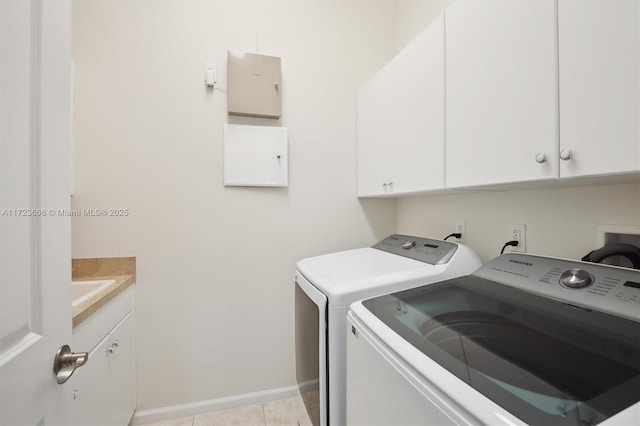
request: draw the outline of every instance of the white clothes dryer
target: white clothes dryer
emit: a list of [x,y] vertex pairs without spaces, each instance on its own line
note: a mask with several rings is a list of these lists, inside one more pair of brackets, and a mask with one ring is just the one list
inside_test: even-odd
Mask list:
[[296,379],[298,387],[299,417],[301,425],[346,425],[346,317],[349,305],[355,301],[410,288],[427,283],[468,274],[480,267],[481,263],[475,252],[468,247],[457,243],[405,235],[396,234],[388,237],[372,247],[350,250],[305,259],[298,262],[295,278],[295,341]]
[[611,266],[522,254],[506,254],[495,259],[470,275],[353,303],[348,315],[347,424],[351,426],[400,425],[640,425],[640,271]]

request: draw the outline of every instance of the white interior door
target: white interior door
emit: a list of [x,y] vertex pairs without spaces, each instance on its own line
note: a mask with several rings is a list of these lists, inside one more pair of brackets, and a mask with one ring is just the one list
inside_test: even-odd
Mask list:
[[70,268],[70,217],[56,214],[58,209],[68,209],[70,205],[71,147],[71,102],[70,98],[71,18],[70,0],[0,0],[0,425],[71,424],[72,392],[69,384],[58,385],[53,370],[53,359],[58,347],[71,342]]

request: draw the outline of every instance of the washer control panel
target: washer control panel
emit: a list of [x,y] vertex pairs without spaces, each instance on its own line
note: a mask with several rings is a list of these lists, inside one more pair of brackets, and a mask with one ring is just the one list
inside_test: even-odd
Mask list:
[[485,265],[473,274],[482,278],[518,288],[566,302],[568,304],[590,309],[595,309],[640,321],[640,271],[632,269],[606,265],[523,254],[510,253],[500,256]]
[[448,263],[458,248],[458,244],[420,237],[399,234],[395,234],[386,238],[373,246],[373,248],[427,263],[435,265]]

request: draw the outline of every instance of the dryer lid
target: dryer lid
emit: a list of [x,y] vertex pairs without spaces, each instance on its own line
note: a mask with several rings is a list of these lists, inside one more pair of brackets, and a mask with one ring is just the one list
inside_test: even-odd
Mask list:
[[[441,265],[432,265],[372,248],[361,248],[304,259],[297,263],[297,269],[305,278],[328,297],[330,305],[347,305],[353,301],[363,299],[372,295],[384,293],[381,288],[387,287],[387,292],[400,291],[403,287],[394,287],[393,283],[400,283],[440,275],[445,268]],[[371,289],[379,289],[372,294]]]

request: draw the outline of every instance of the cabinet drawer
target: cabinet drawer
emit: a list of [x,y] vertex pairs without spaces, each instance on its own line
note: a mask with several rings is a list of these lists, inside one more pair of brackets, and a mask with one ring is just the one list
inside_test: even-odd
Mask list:
[[126,289],[99,309],[89,318],[88,318],[73,329],[73,346],[74,350],[80,352],[93,350],[98,344],[128,313],[134,309],[135,303],[135,285],[131,285]]

